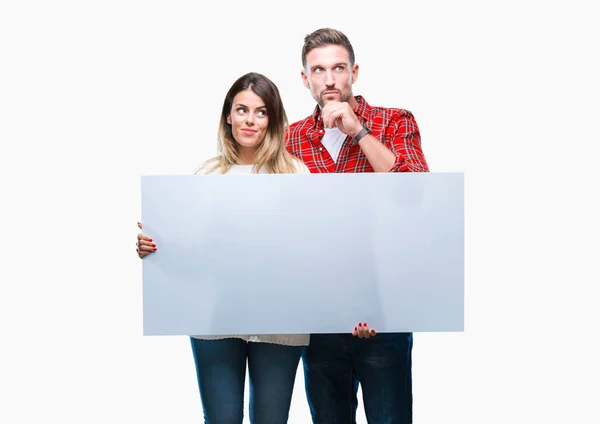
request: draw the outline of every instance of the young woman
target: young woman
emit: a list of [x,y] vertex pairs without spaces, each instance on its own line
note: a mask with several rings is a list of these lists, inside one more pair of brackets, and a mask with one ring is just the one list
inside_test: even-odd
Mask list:
[[[309,344],[309,334],[293,335],[278,335],[191,336],[191,342],[205,419],[205,423],[242,423],[246,362],[248,367],[250,394],[249,413],[252,424],[279,424],[287,422],[295,378],[303,347]],[[279,92],[274,83],[262,74],[249,73],[236,80],[226,95],[221,114],[218,137],[218,156],[206,162],[198,169],[197,174],[304,173],[310,172],[304,164],[289,153],[285,146],[285,132],[287,125],[287,118]],[[142,258],[158,249],[147,234],[139,233],[138,238],[138,255]]]

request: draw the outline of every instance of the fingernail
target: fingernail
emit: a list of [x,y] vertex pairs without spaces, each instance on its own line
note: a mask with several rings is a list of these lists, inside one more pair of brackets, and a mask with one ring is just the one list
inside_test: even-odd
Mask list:
[[375,334],[375,330],[373,328],[371,331],[371,334]]
[[354,327],[354,331],[357,331],[357,327]]
[[362,327],[362,324],[360,323],[357,325],[360,327]]
[[149,241],[152,242],[154,240],[150,238]]
[[365,328],[367,325],[366,321],[364,324]]
[[152,247],[156,247],[156,244],[152,244]]
[[158,249],[155,247],[152,249],[155,251]]

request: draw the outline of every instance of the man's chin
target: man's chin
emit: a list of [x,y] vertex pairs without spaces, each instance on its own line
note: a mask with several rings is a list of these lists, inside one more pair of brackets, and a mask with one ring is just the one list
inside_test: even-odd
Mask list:
[[329,93],[321,95],[321,99],[324,101],[332,101],[330,100],[336,101],[340,101],[342,96],[341,95],[340,93],[336,92],[332,92],[330,93]]
[[341,102],[342,100],[340,95],[324,95],[326,96],[321,96],[319,102],[320,105],[323,106],[328,103],[333,102]]

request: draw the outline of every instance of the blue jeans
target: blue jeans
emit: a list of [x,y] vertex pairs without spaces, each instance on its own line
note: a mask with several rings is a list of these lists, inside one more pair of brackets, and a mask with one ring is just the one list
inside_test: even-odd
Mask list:
[[357,397],[358,383],[361,385],[365,414],[369,424],[412,424],[412,333],[381,333],[369,339],[354,337],[350,334],[312,334],[310,344],[305,350],[303,358],[306,392],[311,413],[314,424],[354,424],[358,402]]
[[281,424],[287,422],[295,378],[303,346],[288,346],[266,343],[247,342],[241,339],[233,338],[218,340],[202,340],[191,338],[191,343],[196,369],[200,394],[204,413],[204,423],[209,424],[241,424],[243,420],[244,390],[247,360],[248,366],[250,395],[249,406],[250,421],[254,424]]

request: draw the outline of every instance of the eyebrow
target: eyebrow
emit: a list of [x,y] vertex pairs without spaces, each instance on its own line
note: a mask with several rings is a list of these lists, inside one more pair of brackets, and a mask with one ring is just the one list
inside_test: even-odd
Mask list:
[[[340,62],[336,63],[331,66],[332,68],[340,66],[346,67],[348,66],[347,62]],[[317,68],[324,68],[326,67],[320,64],[316,64],[310,67],[311,70]]]
[[[247,108],[249,107],[241,103],[237,103],[232,106],[237,107],[242,107]],[[259,106],[255,109],[266,109],[266,105],[261,105],[263,106]]]

